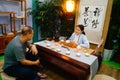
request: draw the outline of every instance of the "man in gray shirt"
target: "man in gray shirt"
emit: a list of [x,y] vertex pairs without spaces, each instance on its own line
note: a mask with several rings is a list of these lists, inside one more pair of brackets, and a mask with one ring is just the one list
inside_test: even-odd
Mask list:
[[[44,75],[43,75],[39,72],[38,72],[40,64],[40,62],[37,49],[35,45],[29,43],[28,41],[32,39],[34,33],[33,29],[29,26],[25,26],[21,31],[21,34],[16,36],[17,37],[13,37],[15,38],[8,44],[4,54],[4,62],[3,69],[5,73],[11,76],[17,77],[15,78],[18,80],[40,80],[40,78],[45,78],[48,76]],[[31,51],[31,53],[26,53],[26,49],[29,48]]]

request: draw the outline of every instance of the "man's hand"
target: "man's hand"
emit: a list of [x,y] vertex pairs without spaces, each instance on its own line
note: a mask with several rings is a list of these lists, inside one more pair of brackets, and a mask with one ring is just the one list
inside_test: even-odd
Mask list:
[[40,66],[40,60],[39,59],[35,61],[35,65],[38,66]]
[[32,44],[30,49],[31,49],[32,52],[35,56],[38,52],[38,51],[36,47],[37,46]]

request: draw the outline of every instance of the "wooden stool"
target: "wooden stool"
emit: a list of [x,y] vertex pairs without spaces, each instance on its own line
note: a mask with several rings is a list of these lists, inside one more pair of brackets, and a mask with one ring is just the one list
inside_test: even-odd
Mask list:
[[102,74],[99,74],[95,75],[96,76],[92,79],[95,80],[117,80],[112,77],[107,75]]
[[16,78],[8,75],[4,72],[2,71],[0,74],[1,74],[2,80],[16,80]]

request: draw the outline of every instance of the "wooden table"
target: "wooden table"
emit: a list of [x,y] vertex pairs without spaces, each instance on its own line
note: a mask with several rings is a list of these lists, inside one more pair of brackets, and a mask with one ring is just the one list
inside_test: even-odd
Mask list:
[[47,43],[42,42],[44,43],[37,44],[39,43],[36,43],[38,50],[40,54],[41,58],[47,62],[57,66],[58,67],[66,71],[71,74],[77,78],[77,80],[87,80],[90,74],[90,65],[87,64],[83,62],[76,60],[72,58],[68,55],[65,55],[61,54],[58,52],[49,48],[48,46],[47,48],[47,44],[46,47],[39,44],[45,44]]

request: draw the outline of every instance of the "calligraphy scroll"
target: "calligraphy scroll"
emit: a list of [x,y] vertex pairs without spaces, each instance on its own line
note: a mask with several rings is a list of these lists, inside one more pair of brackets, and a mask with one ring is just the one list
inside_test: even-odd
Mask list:
[[[85,32],[88,38],[91,43],[98,44],[100,41],[102,36],[102,32],[103,30],[105,17],[107,5],[107,0],[96,0],[97,1],[93,0],[89,1],[91,0],[81,0],[80,3],[78,14],[78,19],[77,24],[83,24],[85,27]],[[104,5],[103,3],[102,5],[103,1],[105,2]],[[97,3],[98,2],[100,3]]]

